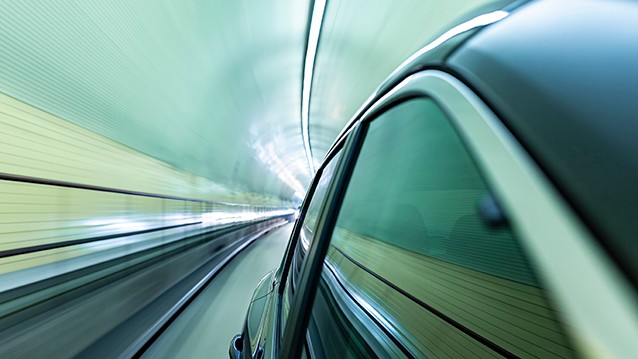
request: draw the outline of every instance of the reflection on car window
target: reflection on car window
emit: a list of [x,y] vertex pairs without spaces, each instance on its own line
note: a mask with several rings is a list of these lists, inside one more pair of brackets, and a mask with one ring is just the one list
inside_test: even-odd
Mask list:
[[[487,186],[448,119],[435,103],[426,99],[415,99],[398,106],[371,122],[340,211],[323,271],[308,330],[310,346],[320,352],[361,354],[368,350],[381,351],[395,350],[381,341],[396,343],[402,354],[420,357],[496,357],[501,355],[550,358],[570,357],[574,355],[555,312],[519,241],[507,225],[489,226],[478,212],[477,202],[490,194]],[[366,320],[374,322],[377,329],[362,332],[358,327]]]
[[298,284],[303,261],[308,251],[313,240],[316,226],[320,212],[320,209],[327,193],[329,184],[334,174],[341,152],[338,152],[330,161],[319,175],[321,176],[315,190],[304,219],[300,232],[297,244],[295,248],[287,282],[284,289],[282,319],[281,323],[285,323],[289,309],[292,297]]

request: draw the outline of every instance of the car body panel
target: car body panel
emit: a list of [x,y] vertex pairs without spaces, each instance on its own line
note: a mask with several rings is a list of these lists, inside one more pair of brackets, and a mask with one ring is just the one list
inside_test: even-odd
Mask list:
[[275,289],[275,269],[265,275],[259,283],[250,302],[246,317],[244,332],[244,346],[245,350],[253,355],[259,350],[263,350],[263,339],[267,337],[268,323],[272,315],[271,310]]
[[635,238],[638,230],[638,155],[638,103],[635,99],[638,80],[638,35],[638,4],[630,1],[541,1],[530,3],[500,22],[485,29],[461,46],[450,58],[449,66],[472,86],[500,116],[505,124],[526,148],[601,240],[601,244],[620,260],[620,265],[634,281],[638,280],[638,243]]

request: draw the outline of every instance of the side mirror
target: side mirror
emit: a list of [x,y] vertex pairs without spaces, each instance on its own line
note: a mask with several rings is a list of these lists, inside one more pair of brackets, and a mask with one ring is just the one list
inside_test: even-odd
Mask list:
[[242,359],[243,357],[243,335],[239,334],[236,334],[231,341],[229,349],[229,355],[231,359]]

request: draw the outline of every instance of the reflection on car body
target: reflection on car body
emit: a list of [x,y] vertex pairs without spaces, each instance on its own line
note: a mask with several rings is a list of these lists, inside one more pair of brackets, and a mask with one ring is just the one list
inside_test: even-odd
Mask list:
[[[638,317],[636,311],[637,243],[638,188],[638,104],[627,95],[638,91],[638,46],[618,29],[638,35],[632,19],[638,18],[638,6],[632,2],[585,2],[577,5],[567,2],[530,2],[484,14],[453,29],[397,69],[347,125],[331,149],[308,192],[281,267],[269,274],[256,290],[243,331],[231,344],[231,357],[539,357],[543,358],[594,357],[632,357],[638,350]],[[586,37],[609,40],[594,47]]]

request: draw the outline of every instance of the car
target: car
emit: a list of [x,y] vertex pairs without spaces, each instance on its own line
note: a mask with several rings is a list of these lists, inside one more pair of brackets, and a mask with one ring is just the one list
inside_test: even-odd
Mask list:
[[307,193],[281,265],[266,276],[255,290],[242,332],[231,341],[230,356],[236,358],[438,357],[443,358],[495,357],[546,358],[591,357],[633,358],[638,352],[638,318],[636,292],[638,273],[638,74],[638,4],[626,1],[530,1],[483,13],[450,29],[399,66],[350,120],[326,156]]

